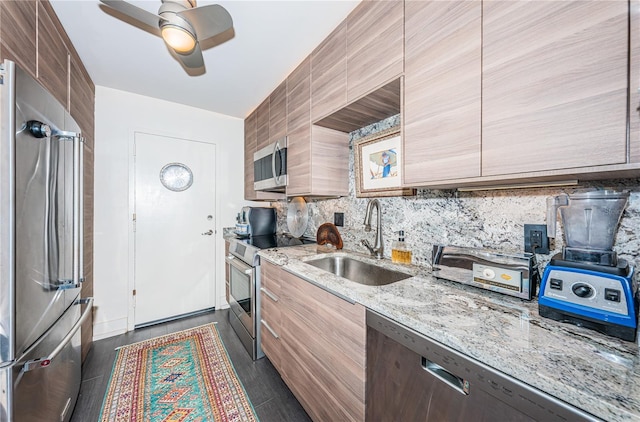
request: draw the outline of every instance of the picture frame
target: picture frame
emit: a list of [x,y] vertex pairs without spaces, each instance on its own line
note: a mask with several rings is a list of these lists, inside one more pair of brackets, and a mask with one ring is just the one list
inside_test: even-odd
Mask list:
[[402,146],[401,131],[399,125],[391,128],[362,138],[356,141],[354,148],[354,169],[356,180],[356,197],[375,197],[408,196],[415,195],[416,190],[412,188],[402,188]]

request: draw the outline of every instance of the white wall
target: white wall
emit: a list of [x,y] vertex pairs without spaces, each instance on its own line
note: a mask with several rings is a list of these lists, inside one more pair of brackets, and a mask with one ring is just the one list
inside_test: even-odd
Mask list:
[[103,87],[96,85],[95,110],[95,150],[94,293],[96,310],[94,324],[94,340],[123,333],[133,324],[128,320],[130,297],[130,275],[129,250],[131,246],[129,180],[131,153],[131,142],[134,132],[138,131],[216,144],[216,308],[225,307],[224,270],[224,244],[221,228],[234,226],[236,213],[247,203],[243,200],[244,178],[244,139],[243,120],[195,108]]

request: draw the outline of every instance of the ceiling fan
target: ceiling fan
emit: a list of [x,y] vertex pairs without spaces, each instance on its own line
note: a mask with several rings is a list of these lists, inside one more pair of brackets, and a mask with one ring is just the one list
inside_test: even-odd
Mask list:
[[162,37],[167,45],[176,53],[176,57],[188,68],[199,68],[204,66],[200,42],[226,31],[233,26],[232,18],[225,8],[219,5],[209,5],[196,7],[196,0],[163,0],[157,15],[122,0],[99,0],[105,5],[149,27],[155,35]]

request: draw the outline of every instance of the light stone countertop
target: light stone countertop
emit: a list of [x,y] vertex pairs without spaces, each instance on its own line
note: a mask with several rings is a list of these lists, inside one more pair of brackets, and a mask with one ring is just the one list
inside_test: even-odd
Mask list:
[[[349,301],[359,303],[426,336],[607,421],[640,421],[640,351],[638,343],[627,342],[586,329],[540,317],[536,299],[531,302],[435,278],[427,268],[410,265],[395,264],[387,259],[379,261],[356,252],[340,251],[324,246],[308,245],[260,251],[260,256],[292,273]],[[365,286],[334,275],[305,263],[306,260],[337,253],[414,275],[410,278],[384,286]]]

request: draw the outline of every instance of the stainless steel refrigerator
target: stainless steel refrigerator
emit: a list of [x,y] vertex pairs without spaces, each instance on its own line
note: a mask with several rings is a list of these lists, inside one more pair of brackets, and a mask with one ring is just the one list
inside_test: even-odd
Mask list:
[[[69,421],[79,392],[81,376],[80,330],[82,323],[91,311],[93,300],[79,298],[82,279],[82,160],[83,140],[78,126],[62,105],[35,80],[11,61],[6,60],[0,64],[0,421],[28,422],[33,421]],[[82,303],[89,305],[81,316]]]

